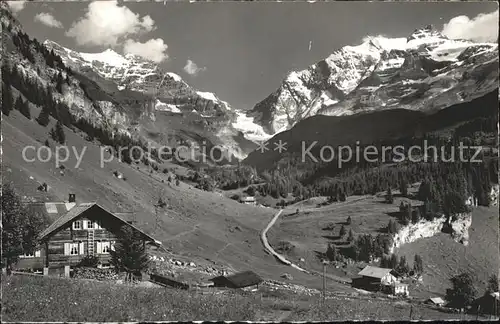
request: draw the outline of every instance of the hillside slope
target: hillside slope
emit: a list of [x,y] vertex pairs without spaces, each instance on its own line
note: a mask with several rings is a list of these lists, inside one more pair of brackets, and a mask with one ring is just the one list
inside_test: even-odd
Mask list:
[[[3,145],[2,177],[4,182],[12,182],[17,190],[23,195],[25,200],[50,201],[62,201],[67,199],[68,193],[75,193],[79,202],[96,201],[104,207],[116,212],[133,212],[138,225],[163,243],[173,256],[184,256],[198,264],[214,264],[231,271],[237,271],[251,269],[265,277],[278,280],[281,273],[288,272],[293,274],[295,283],[318,286],[317,279],[280,264],[271,256],[263,252],[258,233],[272,217],[274,209],[249,206],[236,202],[216,192],[200,191],[181,181],[180,186],[169,185],[167,179],[172,173],[151,172],[143,166],[121,163],[115,160],[100,166],[101,148],[97,144],[85,141],[83,133],[76,133],[65,127],[68,148],[77,150],[79,155],[86,146],[85,153],[78,168],[75,167],[77,160],[72,152],[68,160],[62,163],[65,168],[62,172],[55,165],[54,155],[48,162],[26,162],[22,155],[23,148],[28,146],[41,147],[48,137],[48,130],[56,124],[53,118],[47,127],[42,127],[34,121],[27,119],[17,111],[13,111],[9,116],[3,116],[2,127]],[[158,210],[158,217],[156,217],[154,205],[160,196],[170,207]],[[37,187],[44,182],[51,187],[47,193],[38,192]],[[26,152],[27,159],[34,159],[34,150]],[[55,142],[49,139],[53,155],[57,147]],[[124,179],[119,179],[113,175],[114,170],[124,175]],[[161,167],[167,167],[175,173],[176,165],[166,164]],[[32,107],[32,113],[37,114],[39,109]]]
[[[246,158],[244,162],[261,169],[271,169],[279,161],[288,157],[293,156],[300,159],[303,152],[317,141],[311,151],[318,157],[318,152],[321,147],[327,145],[334,147],[341,145],[355,145],[358,140],[360,145],[371,144],[381,141],[395,140],[406,137],[420,136],[424,134],[455,127],[463,123],[472,121],[478,118],[487,118],[498,119],[498,90],[495,89],[487,94],[471,101],[450,106],[434,113],[427,113],[402,109],[385,110],[345,116],[312,116],[301,121],[289,130],[276,135],[267,141],[269,150],[262,152],[257,150],[253,152]],[[281,153],[275,150],[273,144],[280,141],[286,143],[286,151]]]

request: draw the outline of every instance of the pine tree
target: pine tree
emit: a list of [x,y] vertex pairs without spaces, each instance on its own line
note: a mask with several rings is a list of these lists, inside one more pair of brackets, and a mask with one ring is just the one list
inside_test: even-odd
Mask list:
[[392,204],[394,201],[392,193],[390,186],[387,191],[385,199],[387,203]]
[[10,84],[6,83],[7,82],[2,82],[2,113],[3,113],[7,116],[9,115],[12,110],[14,106],[14,105],[11,88],[10,89]]
[[408,186],[406,180],[403,178],[400,182],[400,190],[401,194],[403,197],[407,197],[408,195]]
[[348,235],[347,241],[350,242],[354,241],[354,235],[352,229],[350,229]]
[[50,134],[53,140],[61,144],[64,144],[65,142],[65,136],[63,127],[61,122],[59,120],[56,124],[56,125],[50,132]]
[[21,96],[18,96],[15,101],[14,107],[16,110],[21,111],[23,108],[24,104],[23,100]]
[[410,269],[406,260],[406,258],[405,256],[401,256],[399,260],[398,266],[396,271],[401,274],[404,275],[408,274],[410,270]]
[[21,106],[20,107],[20,113],[24,116],[29,119],[31,119],[31,114],[30,110],[29,103],[28,101],[23,101]]
[[339,235],[342,239],[346,234],[346,230],[343,224],[340,229]]
[[414,262],[413,269],[416,274],[422,274],[424,269],[423,264],[422,258],[418,255],[415,255],[414,258]]
[[421,217],[420,208],[417,208],[413,211],[412,216],[412,223],[416,224],[417,223],[420,221]]
[[334,244],[328,244],[328,247],[326,253],[326,257],[331,261],[337,261],[339,255],[336,247]]
[[397,232],[397,228],[396,221],[395,223],[392,219],[390,220],[389,221],[389,222],[387,226],[387,231],[389,234],[393,234]]
[[351,216],[348,216],[347,221],[346,219],[346,224],[349,225],[351,225],[352,221]]
[[398,265],[398,259],[397,255],[393,254],[392,254],[390,258],[390,268],[392,269],[396,269]]
[[50,120],[49,117],[49,112],[48,108],[45,107],[47,106],[42,106],[41,112],[36,120],[41,126],[45,126],[44,127],[48,125]]
[[125,225],[120,228],[120,238],[115,245],[114,251],[110,250],[111,259],[110,263],[114,266],[117,271],[122,272],[122,271],[127,273],[127,280],[132,281],[133,275],[147,269],[149,264],[149,260],[145,248],[142,236],[130,226]]
[[403,220],[402,218],[403,225],[407,225],[411,222],[412,218],[412,211],[413,209],[411,203],[410,203],[406,206],[406,210],[403,214]]
[[390,268],[390,258],[389,258],[386,256],[382,256],[381,260],[380,261],[380,267],[383,268]]

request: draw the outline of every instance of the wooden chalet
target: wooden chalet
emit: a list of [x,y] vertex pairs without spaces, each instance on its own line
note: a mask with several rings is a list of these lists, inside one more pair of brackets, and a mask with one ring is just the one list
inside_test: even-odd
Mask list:
[[261,277],[252,271],[246,271],[240,272],[232,275],[224,276],[218,276],[209,280],[214,283],[214,287],[239,288],[243,288],[251,286],[257,285],[263,281]]
[[390,287],[395,285],[398,281],[392,272],[392,269],[375,267],[373,266],[366,266],[363,270],[358,273],[358,277],[352,279],[352,286],[356,288],[373,291],[381,291],[386,290]]
[[431,297],[425,301],[425,304],[434,305],[440,307],[444,306],[446,303],[442,298],[438,297]]
[[49,217],[55,220],[38,236],[38,247],[33,254],[21,256],[19,261],[15,268],[28,268],[38,270],[43,270],[44,274],[54,273],[69,276],[70,269],[75,266],[87,255],[97,256],[103,267],[109,266],[110,258],[110,251],[114,249],[114,244],[119,238],[120,228],[127,225],[141,234],[143,244],[161,245],[161,243],[134,225],[134,223],[111,212],[94,202],[88,203],[72,203],[42,203],[41,206]]

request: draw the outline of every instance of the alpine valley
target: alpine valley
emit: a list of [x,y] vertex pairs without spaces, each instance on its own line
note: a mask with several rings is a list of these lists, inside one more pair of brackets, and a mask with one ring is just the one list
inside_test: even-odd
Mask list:
[[[276,322],[354,320],[440,320],[485,318],[498,291],[499,248],[498,179],[498,133],[499,71],[498,44],[448,38],[430,26],[419,28],[405,38],[367,37],[361,43],[331,50],[331,55],[300,71],[289,71],[252,109],[243,109],[213,93],[195,87],[157,63],[112,48],[95,53],[75,51],[61,38],[39,40],[26,33],[34,19],[48,19],[25,4],[26,10],[0,0],[2,96],[1,130],[2,222],[2,318],[12,322],[193,321],[203,320]],[[164,26],[179,17],[169,8],[204,4],[152,2],[146,5],[163,9],[153,15],[160,33],[180,33]],[[248,44],[254,52],[213,31],[210,23],[191,33],[211,34],[247,55],[267,55],[259,41]],[[138,19],[145,14],[146,3],[106,2],[105,7]],[[382,159],[371,160],[367,150],[362,160],[334,152],[337,147],[382,149]],[[95,1],[81,6],[75,22],[88,21],[89,12],[105,2]],[[440,147],[442,160],[427,161],[428,153],[407,148]],[[49,8],[59,20],[76,2],[65,2]],[[178,30],[206,13],[185,10]],[[401,146],[411,159],[396,160],[392,150],[387,155],[383,148]],[[464,153],[476,162],[456,159],[460,145],[475,149]],[[238,25],[240,13],[227,3],[227,16]],[[213,56],[222,50],[210,39],[200,46],[216,46]],[[257,35],[252,41],[268,36],[265,24]],[[330,25],[338,11],[331,11],[324,20]],[[281,24],[280,17],[266,16],[272,24]],[[246,58],[228,51],[235,59],[247,64]],[[225,148],[218,157],[210,151],[215,147]],[[295,47],[295,33],[284,41]],[[90,35],[97,35],[96,30],[82,27]],[[478,314],[457,313],[468,308]]]

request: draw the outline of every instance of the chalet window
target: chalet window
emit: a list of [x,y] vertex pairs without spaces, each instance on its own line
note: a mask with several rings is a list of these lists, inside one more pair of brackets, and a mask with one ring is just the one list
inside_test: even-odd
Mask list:
[[87,223],[87,228],[89,229],[93,229],[94,227],[94,222],[90,220],[88,220]]
[[74,230],[78,230],[82,229],[82,226],[81,221],[74,221],[73,224],[73,228]]
[[34,253],[27,252],[19,257],[23,258],[32,258],[34,257]]
[[78,243],[74,242],[76,243],[64,243],[64,254],[67,255],[77,255],[84,254],[84,243],[82,242]]
[[102,253],[105,254],[109,254],[111,248],[110,243],[111,242],[102,242]]
[[41,255],[41,254],[40,250],[37,250],[33,252],[27,252],[24,254],[19,257],[21,258],[27,258],[40,257]]
[[78,255],[79,253],[79,248],[78,243],[70,243],[70,255]]
[[97,246],[97,254],[109,254],[109,253],[111,249],[111,243],[109,242],[96,242]]

